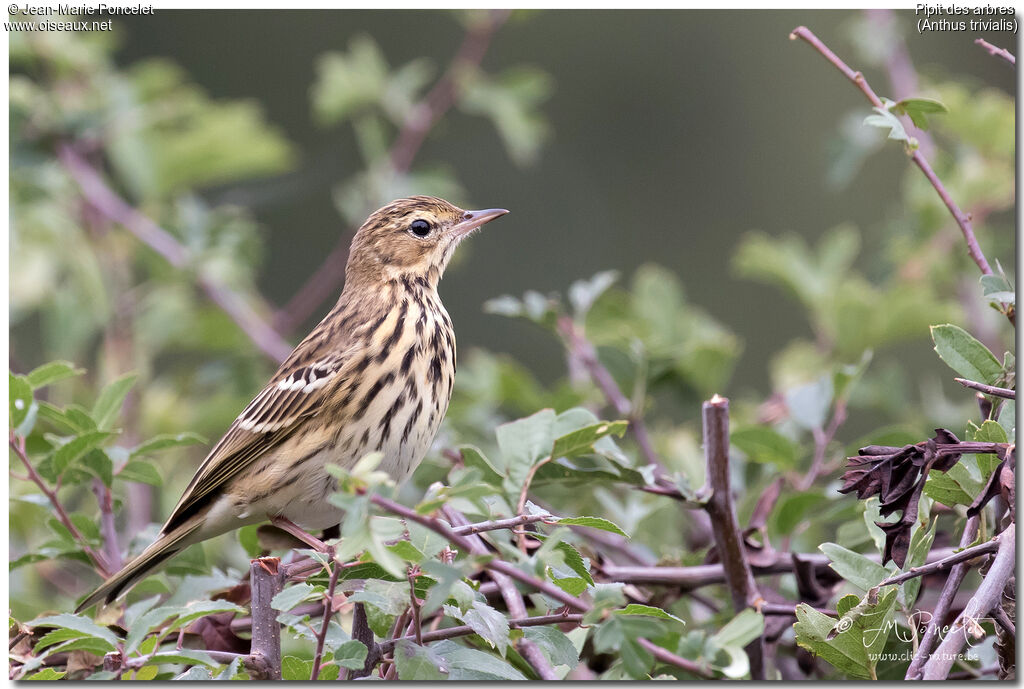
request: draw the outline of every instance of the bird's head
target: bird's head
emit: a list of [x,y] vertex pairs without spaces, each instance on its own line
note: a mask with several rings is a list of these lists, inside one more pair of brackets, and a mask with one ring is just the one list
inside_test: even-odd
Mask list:
[[457,245],[482,225],[509,212],[503,209],[493,209],[466,211],[442,199],[428,196],[415,196],[394,201],[372,213],[356,234],[351,245],[346,274],[346,283],[378,284],[384,281],[405,278],[413,279],[422,278],[436,286]]

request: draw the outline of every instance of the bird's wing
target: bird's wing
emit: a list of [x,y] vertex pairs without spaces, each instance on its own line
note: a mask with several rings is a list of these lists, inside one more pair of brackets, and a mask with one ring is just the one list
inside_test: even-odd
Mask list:
[[205,504],[233,477],[296,430],[301,421],[317,411],[329,387],[338,381],[347,357],[339,353],[306,364],[289,366],[287,362],[267,386],[251,401],[208,455],[189,484],[163,528],[165,532],[181,524]]

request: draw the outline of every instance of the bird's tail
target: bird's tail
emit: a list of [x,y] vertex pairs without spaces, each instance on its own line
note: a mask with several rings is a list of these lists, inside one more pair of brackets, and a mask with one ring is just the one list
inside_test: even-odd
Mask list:
[[101,601],[108,604],[127,592],[132,587],[167,560],[194,542],[190,537],[198,525],[186,524],[168,533],[163,534],[152,544],[83,600],[74,611],[78,613]]

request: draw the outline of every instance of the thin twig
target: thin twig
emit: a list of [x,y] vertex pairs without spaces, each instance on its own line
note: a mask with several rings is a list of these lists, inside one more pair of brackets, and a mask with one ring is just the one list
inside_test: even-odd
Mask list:
[[96,496],[100,509],[101,516],[100,521],[101,533],[103,537],[103,550],[106,560],[114,571],[120,570],[123,564],[113,509],[113,501],[110,488],[104,484],[102,480],[97,478],[93,480],[93,491]]
[[[558,678],[553,667],[536,643],[524,637],[516,641],[516,648],[534,669],[542,680],[554,680]],[[491,577],[497,585],[511,617],[526,618],[528,614],[523,597],[509,576],[496,572],[491,572]],[[443,513],[452,525],[467,526],[467,519],[463,514],[447,504],[443,509]],[[471,552],[477,555],[484,555],[489,552],[481,536],[473,535],[467,538],[472,548]]]
[[[932,185],[960,228],[966,241],[969,254],[984,275],[989,275],[993,272],[981,249],[974,232],[971,218],[954,201],[920,150],[913,150],[910,154],[911,159],[921,170]],[[814,48],[827,60],[843,73],[866,97],[874,107],[885,109],[883,101],[877,96],[861,73],[853,70],[832,51],[806,27],[798,26],[790,35],[791,40],[802,39]],[[1014,319],[1013,309],[1004,304],[1004,310],[1008,319],[1013,323]]]
[[[494,34],[508,17],[508,10],[491,10],[485,21],[477,23],[468,28],[462,44],[446,70],[420,103],[414,106],[398,134],[388,154],[393,174],[400,175],[408,172],[429,132],[454,105],[458,94],[458,76],[479,66],[489,47]],[[273,317],[274,326],[279,332],[290,333],[312,315],[314,311],[340,287],[344,276],[351,233],[344,233],[322,263],[288,302]]]
[[[107,185],[100,173],[69,144],[58,144],[58,158],[78,185],[85,199],[109,220],[126,228],[138,239],[155,251],[176,268],[186,270],[193,264],[189,250],[172,235],[126,202]],[[197,283],[207,296],[225,312],[266,356],[278,363],[284,360],[292,350],[292,346],[249,305],[247,298],[199,270],[196,275]]]
[[638,637],[637,642],[657,659],[662,662],[676,666],[692,674],[708,679],[714,678],[714,673],[706,667],[688,659],[683,658],[654,643],[643,637]]
[[914,567],[906,571],[886,579],[879,583],[875,588],[879,589],[884,586],[900,584],[909,580],[948,569],[959,563],[966,563],[980,556],[993,552],[998,549],[1001,536],[997,536],[991,540],[976,546],[966,548],[947,557],[918,567]]
[[976,390],[989,395],[1006,399],[1015,400],[1015,390],[993,386],[977,382],[962,378],[954,378],[955,381],[968,388]]
[[341,567],[339,563],[335,561],[332,553],[331,562],[332,562],[330,578],[323,609],[323,617],[320,630],[317,634],[314,659],[312,669],[311,680],[317,680],[321,669],[324,645],[334,611],[334,601],[335,591]]
[[[738,523],[732,499],[729,454],[729,401],[717,394],[703,404],[703,435],[706,463],[707,489],[703,492],[710,495],[705,509],[709,515],[719,559],[723,566],[726,582],[731,594],[734,610],[738,613],[749,607],[757,608],[764,602],[755,582],[752,570],[744,549],[742,531]],[[762,635],[747,646],[752,679],[766,679],[764,639]]]
[[633,404],[624,395],[608,369],[600,362],[595,349],[570,316],[563,315],[558,318],[557,329],[564,339],[565,345],[580,363],[603,394],[606,400],[616,411],[619,415],[626,417],[639,447],[647,463],[655,467],[663,474],[668,472],[654,449],[642,414],[633,408]]
[[[415,511],[396,502],[378,494],[373,494],[370,499],[376,505],[403,518],[420,524],[446,538],[450,543],[467,552],[473,550],[467,537],[456,534],[449,525],[435,518],[419,514]],[[505,561],[495,558],[482,565],[490,570],[499,572],[536,589],[575,610],[586,611],[588,607],[585,602],[555,586],[526,573]]]
[[551,515],[518,515],[520,516],[509,518],[462,525],[463,526],[453,526],[453,532],[460,535],[469,535],[493,530],[508,529],[515,530],[525,525],[540,522],[552,522],[558,518]]
[[972,631],[978,628],[978,620],[988,615],[996,606],[1001,605],[1001,600],[1006,583],[1015,571],[1015,524],[1011,523],[1000,535],[998,551],[985,577],[975,593],[968,601],[942,641],[923,667],[923,680],[938,680],[945,679]]
[[409,568],[407,575],[410,588],[410,601],[411,617],[410,624],[413,628],[414,636],[418,645],[423,645],[422,634],[421,606],[422,602],[416,595],[415,583],[419,573],[419,567],[414,565]]
[[[552,460],[552,456],[548,456],[531,466],[524,480],[516,506],[516,511],[518,515],[523,516],[528,495],[529,488],[535,475],[540,468]],[[525,530],[518,530],[517,537],[519,548],[523,553],[527,553],[527,539]]]
[[92,562],[99,573],[105,578],[109,578],[113,571],[106,559],[89,545],[85,538],[71,520],[63,505],[60,501],[55,490],[51,489],[29,460],[26,452],[25,439],[19,436],[11,428],[10,433],[9,444],[26,468],[30,480],[40,489],[50,502],[59,521],[69,532]]
[[979,38],[974,41],[975,44],[980,46],[986,50],[992,56],[1000,57],[1015,66],[1015,56],[1006,49],[997,47],[981,38]]
[[827,427],[823,429],[819,427],[813,429],[814,443],[814,452],[811,466],[798,487],[802,491],[808,490],[822,472],[825,465],[825,458],[828,446],[832,443],[839,429],[846,419],[846,401],[837,399],[833,412],[832,417]]
[[[583,618],[582,614],[556,614],[522,618],[513,618],[508,620],[510,628],[525,628],[535,626],[541,626],[553,624],[580,624]],[[421,635],[423,643],[427,644],[438,641],[476,633],[468,624],[459,626],[425,632]],[[415,641],[414,636],[409,635],[394,639],[383,640],[380,645],[382,652],[390,652],[401,640]]]
[[[956,596],[958,590],[970,568],[966,563],[959,563],[951,569],[932,613],[931,622],[927,626],[905,676],[907,680],[919,679],[925,663],[929,658],[935,646],[940,640],[940,632],[944,627],[945,620]],[[980,514],[967,519],[959,544],[961,548],[967,548],[977,536],[981,519]]]

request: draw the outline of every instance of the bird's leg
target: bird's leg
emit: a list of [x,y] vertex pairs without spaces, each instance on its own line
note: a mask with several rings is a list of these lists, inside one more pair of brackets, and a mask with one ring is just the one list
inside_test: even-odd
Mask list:
[[322,541],[307,532],[290,520],[283,516],[279,515],[269,518],[272,524],[282,530],[308,545],[313,549],[324,553],[328,552],[328,546]]

